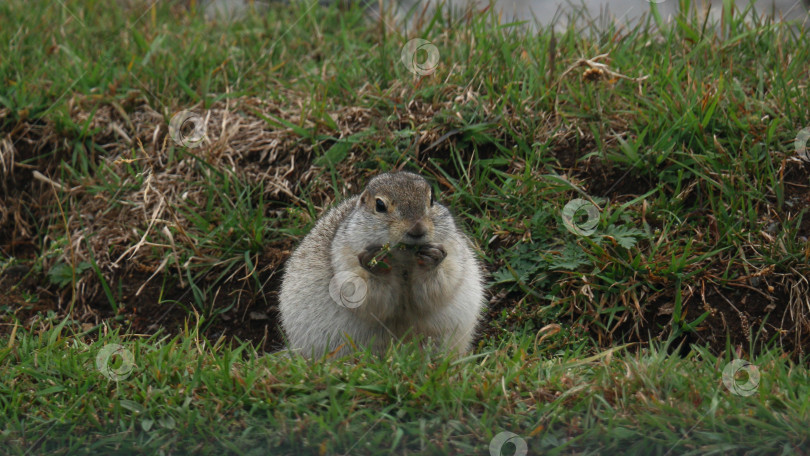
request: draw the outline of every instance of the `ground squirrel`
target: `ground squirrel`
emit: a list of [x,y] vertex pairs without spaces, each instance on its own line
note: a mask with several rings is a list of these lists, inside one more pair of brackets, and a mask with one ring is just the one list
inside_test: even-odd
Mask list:
[[329,211],[320,219],[287,261],[280,296],[281,321],[291,348],[305,356],[318,356],[339,349],[338,355],[352,352],[352,343],[360,347],[370,347],[374,353],[383,354],[392,341],[417,336],[460,354],[469,350],[484,301],[483,275],[469,239],[456,225],[448,208],[434,201],[432,187],[421,176],[407,172],[392,172],[373,177],[361,195],[350,198]]

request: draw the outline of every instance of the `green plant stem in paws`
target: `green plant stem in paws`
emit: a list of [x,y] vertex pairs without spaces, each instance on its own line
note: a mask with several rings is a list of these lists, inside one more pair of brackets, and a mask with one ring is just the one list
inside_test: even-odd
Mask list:
[[422,246],[413,244],[399,243],[392,247],[389,243],[382,246],[380,249],[366,264],[369,268],[375,269],[374,268],[378,269],[382,268],[387,270],[391,268],[390,262],[389,260],[394,250],[405,251],[409,251],[414,254],[418,253]]
[[[368,261],[367,266],[372,269],[383,269],[387,270],[391,268],[390,263],[386,261],[388,258],[391,251],[390,244],[387,243],[381,247],[378,253],[377,253]],[[381,264],[384,266],[377,267]]]

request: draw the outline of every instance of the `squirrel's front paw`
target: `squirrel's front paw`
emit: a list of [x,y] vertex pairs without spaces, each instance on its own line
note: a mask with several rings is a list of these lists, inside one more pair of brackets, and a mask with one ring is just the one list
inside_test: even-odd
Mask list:
[[372,273],[377,274],[387,273],[391,270],[390,259],[387,255],[387,249],[379,245],[369,245],[363,252],[358,255],[358,259],[362,267]]
[[440,264],[444,259],[446,257],[447,253],[443,246],[438,244],[426,244],[421,246],[417,253],[417,263],[421,266],[428,268],[434,268]]

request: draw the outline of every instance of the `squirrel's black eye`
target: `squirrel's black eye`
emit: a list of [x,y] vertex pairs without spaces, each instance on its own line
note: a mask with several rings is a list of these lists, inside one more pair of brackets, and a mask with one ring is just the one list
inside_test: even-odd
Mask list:
[[434,196],[434,191],[432,187],[431,186],[430,195],[430,206],[432,207],[434,204],[435,199]]
[[377,197],[376,201],[376,205],[375,207],[377,212],[379,212],[383,213],[387,211],[387,208],[383,200]]

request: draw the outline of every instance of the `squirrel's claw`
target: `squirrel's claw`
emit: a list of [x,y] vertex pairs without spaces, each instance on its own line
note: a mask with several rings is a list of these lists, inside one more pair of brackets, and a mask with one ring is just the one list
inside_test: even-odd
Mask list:
[[419,265],[429,268],[433,268],[439,265],[444,260],[447,255],[446,251],[442,245],[434,244],[426,244],[421,246],[417,253],[417,261]]
[[378,274],[389,272],[391,268],[387,257],[378,258],[383,248],[381,245],[372,245],[367,247],[363,252],[358,255],[358,259],[362,267],[371,273]]

